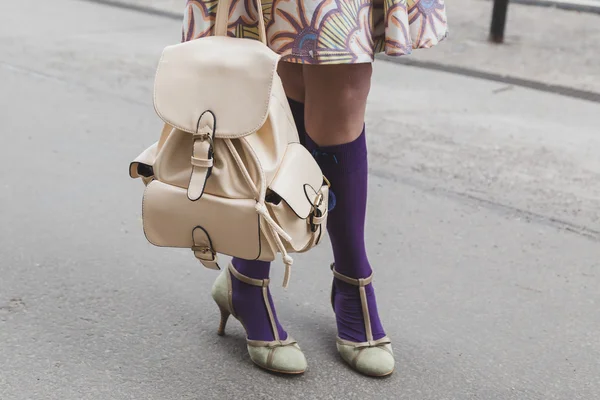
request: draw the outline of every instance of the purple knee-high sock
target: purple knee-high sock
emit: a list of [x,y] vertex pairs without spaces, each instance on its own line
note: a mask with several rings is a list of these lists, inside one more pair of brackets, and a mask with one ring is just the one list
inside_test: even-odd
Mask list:
[[[232,299],[234,311],[242,321],[247,332],[248,339],[254,340],[273,341],[274,337],[266,307],[264,303],[261,287],[249,285],[238,280],[232,275]],[[270,263],[261,261],[252,261],[235,258],[232,261],[234,267],[242,274],[255,279],[265,279],[269,277],[270,267]],[[278,321],[275,309],[271,295],[269,290],[268,296],[280,339],[285,341],[287,334]]]
[[[248,338],[252,340],[260,340],[269,341],[274,340],[274,337],[269,320],[268,314],[264,303],[261,288],[245,284],[232,277],[232,286],[233,292],[232,297],[234,309],[236,313],[242,320],[247,331]],[[265,279],[269,277],[270,273],[270,262],[244,260],[235,257],[232,261],[235,268],[241,273],[249,277],[257,279]],[[305,141],[304,112],[304,104],[295,100],[288,98],[289,103],[299,135],[300,142],[304,145]],[[269,290],[269,300],[278,331],[281,340],[287,339],[287,334],[278,321],[275,309],[271,295]]]
[[[367,257],[364,236],[365,219],[367,199],[367,180],[368,174],[367,151],[364,129],[360,136],[354,142],[328,147],[320,147],[306,134],[306,148],[313,153],[323,172],[331,184],[331,190],[335,196],[335,205],[329,214],[327,226],[333,250],[336,271],[352,278],[365,278],[371,275],[372,270]],[[367,340],[358,288],[334,278],[335,292],[334,307],[336,316],[339,338],[355,342],[363,342]],[[368,284],[365,289],[368,301],[372,332],[375,340],[382,338],[385,334],[378,315],[373,284]]]

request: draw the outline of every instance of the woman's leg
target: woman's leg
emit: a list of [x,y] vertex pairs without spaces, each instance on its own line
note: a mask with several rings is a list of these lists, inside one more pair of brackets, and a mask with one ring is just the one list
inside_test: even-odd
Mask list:
[[[256,340],[270,341],[274,340],[267,311],[264,305],[261,288],[245,284],[232,277],[232,284],[233,294],[232,299],[235,312],[242,317],[249,339]],[[283,82],[285,91],[299,132],[300,141],[304,144],[305,133],[304,124],[304,90],[302,65],[281,62],[279,66],[278,72]],[[233,265],[242,274],[255,279],[265,279],[269,277],[270,271],[270,262],[251,261],[234,258]],[[287,334],[281,326],[275,313],[275,309],[269,291],[269,299],[281,340],[287,339]]]
[[[274,337],[267,309],[265,305],[261,287],[253,286],[238,280],[232,274],[231,278],[232,288],[232,304],[235,312],[242,321],[247,333],[248,340],[274,341]],[[236,270],[242,274],[250,278],[263,280],[269,278],[270,268],[270,262],[244,260],[237,258],[233,258],[232,263]],[[268,297],[280,339],[285,341],[287,334],[278,321],[270,291],[268,291]]]
[[363,131],[367,97],[369,93],[372,71],[372,64],[354,64],[350,65],[305,65],[303,71],[305,90],[306,117],[305,121],[308,134],[318,146],[333,146],[352,142],[360,136]]
[[[328,217],[328,230],[333,249],[336,271],[351,278],[368,278],[372,272],[365,248],[364,231],[367,195],[367,152],[364,128],[364,118],[372,71],[371,63],[351,65],[317,66],[308,65],[304,67],[304,74],[306,114],[307,148],[313,152],[326,177],[330,180],[335,204]],[[334,282],[336,293],[334,306],[340,338],[353,342],[366,342],[367,338],[358,288],[335,278]],[[374,341],[383,338],[385,334],[378,315],[373,287],[370,283],[365,288],[367,296],[371,327]]]

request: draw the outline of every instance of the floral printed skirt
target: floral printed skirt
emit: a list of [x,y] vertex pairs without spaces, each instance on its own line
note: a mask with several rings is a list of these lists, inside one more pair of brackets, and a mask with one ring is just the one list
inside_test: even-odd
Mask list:
[[[447,36],[447,24],[444,0],[263,0],[262,4],[269,46],[289,62],[312,64],[344,64],[372,62],[376,53],[384,52],[389,55],[396,56],[410,54],[412,49],[432,47]],[[218,0],[187,0],[182,40],[186,41],[212,35]],[[229,36],[258,39],[256,0],[232,0],[229,18]]]

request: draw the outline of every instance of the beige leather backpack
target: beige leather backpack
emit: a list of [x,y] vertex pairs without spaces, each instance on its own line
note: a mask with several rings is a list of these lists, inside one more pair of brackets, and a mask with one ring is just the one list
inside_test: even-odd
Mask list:
[[298,141],[298,135],[277,70],[279,56],[267,47],[262,9],[258,1],[260,41],[226,37],[228,1],[221,0],[218,7],[215,35],[167,47],[162,54],[155,77],[154,96],[155,110],[165,124],[160,140],[144,151],[130,166],[130,177],[141,177],[146,185],[142,207],[143,227],[147,240],[156,246],[190,248],[203,265],[218,270],[217,253],[252,260],[273,261],[277,253],[281,253],[286,267],[284,286],[288,283],[292,259],[287,253],[307,251],[318,243],[324,235],[328,200],[328,184],[315,160]]

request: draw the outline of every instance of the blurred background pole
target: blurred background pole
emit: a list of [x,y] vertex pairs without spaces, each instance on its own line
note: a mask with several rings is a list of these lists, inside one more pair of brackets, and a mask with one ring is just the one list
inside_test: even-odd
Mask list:
[[504,33],[505,29],[507,12],[509,0],[494,0],[492,20],[489,40],[495,43],[503,43],[504,39]]

